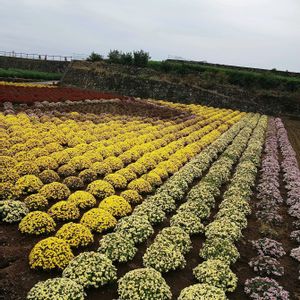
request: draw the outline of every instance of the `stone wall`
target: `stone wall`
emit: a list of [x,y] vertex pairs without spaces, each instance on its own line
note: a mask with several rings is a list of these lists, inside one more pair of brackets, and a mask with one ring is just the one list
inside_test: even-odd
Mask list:
[[291,97],[268,93],[268,95],[255,93],[231,86],[224,88],[217,87],[213,90],[206,89],[199,86],[180,83],[180,79],[176,80],[165,77],[153,70],[136,68],[117,65],[111,65],[104,63],[72,62],[62,79],[61,84],[66,85],[77,86],[82,88],[97,89],[108,92],[113,92],[128,96],[166,100],[176,102],[191,103],[195,103],[217,107],[228,108],[264,113],[272,115],[283,114],[289,114],[300,115],[300,101]]
[[53,61],[33,59],[17,58],[12,57],[0,56],[0,68],[4,68],[6,69],[11,68],[28,70],[45,72],[56,73],[63,73],[66,69],[69,64],[69,62],[63,61]]

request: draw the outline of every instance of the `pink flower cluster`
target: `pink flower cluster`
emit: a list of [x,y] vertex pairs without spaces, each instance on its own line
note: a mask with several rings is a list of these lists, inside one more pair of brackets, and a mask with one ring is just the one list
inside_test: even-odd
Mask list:
[[245,284],[245,288],[244,290],[247,295],[252,299],[257,300],[289,300],[289,293],[283,289],[283,287],[278,284],[278,282],[270,278],[266,277],[256,277],[251,279],[246,280]]
[[[299,228],[300,216],[300,172],[295,152],[292,147],[289,141],[287,132],[281,119],[276,117],[275,122],[277,130],[277,134],[279,145],[283,158],[281,165],[284,175],[285,187],[287,191],[287,198],[286,202],[289,207],[288,211],[289,215],[297,219],[293,224],[295,226],[295,230]],[[299,262],[300,262],[300,247],[291,250],[290,256]],[[291,233],[291,239],[299,243],[300,241],[299,230],[296,230]]]
[[261,167],[259,183],[257,187],[258,192],[257,197],[259,201],[257,205],[258,211],[256,214],[257,218],[265,222],[278,224],[278,223],[282,222],[282,218],[278,212],[279,210],[279,204],[283,202],[282,196],[281,196],[279,188],[279,179],[280,165],[278,159],[278,148],[277,133],[274,119],[270,117],[266,136],[264,154]]
[[281,119],[276,117],[275,122],[277,130],[277,134],[279,145],[283,158],[281,165],[284,173],[285,186],[287,190],[287,203],[290,207],[289,210],[289,214],[295,218],[300,219],[300,172],[298,164],[296,157],[296,154],[291,145],[289,141],[287,132]]
[[284,274],[284,267],[281,266],[277,259],[264,255],[259,255],[259,256],[252,258],[249,263],[249,266],[253,268],[254,271],[259,273],[261,275],[268,275],[283,276]]
[[285,255],[286,253],[281,243],[269,238],[265,237],[255,241],[252,241],[252,244],[257,251],[259,255],[265,255],[270,256],[274,258],[279,258]]

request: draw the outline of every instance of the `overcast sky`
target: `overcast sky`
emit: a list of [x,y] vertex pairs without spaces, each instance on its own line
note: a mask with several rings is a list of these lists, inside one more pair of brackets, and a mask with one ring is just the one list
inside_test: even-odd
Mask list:
[[283,70],[300,71],[300,0],[147,0],[0,0],[0,50],[33,53],[71,55],[75,53],[80,54],[88,54],[93,51],[106,55],[110,49],[119,49],[125,51],[131,51],[135,49],[143,49],[149,52],[153,59],[164,59],[171,55],[196,60],[204,60],[209,62],[258,67],[271,69],[275,68]]

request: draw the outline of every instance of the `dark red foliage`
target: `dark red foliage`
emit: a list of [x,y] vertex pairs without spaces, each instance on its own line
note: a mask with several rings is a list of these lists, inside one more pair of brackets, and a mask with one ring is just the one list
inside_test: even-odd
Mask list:
[[123,99],[125,97],[114,94],[104,93],[96,91],[84,90],[76,88],[62,87],[53,88],[41,87],[24,87],[18,86],[0,85],[0,103],[7,102],[7,101],[15,103],[24,103],[29,104],[33,102],[40,101],[56,102],[61,101],[69,100],[73,101],[89,99],[91,100],[98,99],[107,99],[118,98]]

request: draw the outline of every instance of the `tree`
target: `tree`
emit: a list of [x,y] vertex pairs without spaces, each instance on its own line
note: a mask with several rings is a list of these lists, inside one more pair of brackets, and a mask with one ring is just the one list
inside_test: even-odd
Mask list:
[[108,61],[112,63],[120,63],[121,61],[121,57],[122,53],[118,50],[110,50],[110,51],[108,55]]
[[135,66],[142,67],[146,67],[150,58],[149,53],[142,50],[138,51],[134,51],[133,54],[133,62]]
[[102,55],[98,54],[99,53],[92,52],[88,58],[87,57],[87,61],[91,61],[93,62],[98,61],[102,61],[103,59]]
[[126,52],[128,53],[122,53],[120,58],[120,62],[125,65],[132,65],[133,63],[133,56],[131,52]]

